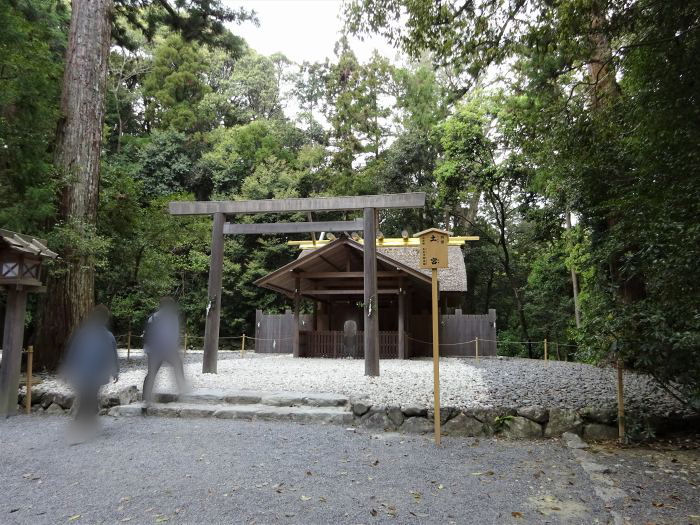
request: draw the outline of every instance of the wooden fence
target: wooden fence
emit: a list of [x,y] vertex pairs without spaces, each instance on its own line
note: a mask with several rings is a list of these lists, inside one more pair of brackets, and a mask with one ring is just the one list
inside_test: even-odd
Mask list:
[[[440,356],[475,356],[476,344],[474,340],[479,337],[479,356],[497,356],[496,312],[492,308],[487,315],[464,315],[458,308],[454,314],[441,315],[439,329]],[[410,319],[411,332],[409,336],[408,355],[412,357],[425,357],[432,356],[432,320],[430,315],[412,315]]]
[[[454,314],[440,315],[440,355],[445,356],[474,356],[476,347],[474,340],[479,337],[479,356],[497,356],[496,343],[496,311],[491,309],[487,315],[464,315],[457,309]],[[344,341],[344,331],[312,331],[312,315],[300,315],[300,357],[318,357],[341,358],[345,357],[360,358],[364,357],[363,332],[357,331],[353,341]],[[256,310],[255,343],[256,353],[292,353],[294,317],[290,311],[283,314],[263,314],[261,310]],[[406,333],[407,347],[407,357],[426,357],[432,355],[432,324],[430,315],[412,315],[408,324],[410,330]],[[380,359],[398,358],[398,331],[380,331]]]
[[[293,342],[294,316],[291,311],[287,311],[283,314],[265,314],[260,310],[256,310],[255,337],[255,351],[259,353],[293,353]],[[300,316],[300,331],[304,332],[311,329],[313,320],[311,315],[304,314]]]
[[[300,357],[329,358],[349,358],[362,359],[364,355],[364,333],[360,330],[350,336],[342,331],[301,331],[300,336]],[[379,337],[380,359],[391,359],[398,358],[398,331],[379,331]]]

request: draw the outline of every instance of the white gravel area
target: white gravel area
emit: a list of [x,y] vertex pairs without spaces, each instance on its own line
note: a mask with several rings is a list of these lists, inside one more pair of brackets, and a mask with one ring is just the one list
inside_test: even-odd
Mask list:
[[[257,355],[248,351],[243,358],[239,352],[219,351],[218,374],[203,374],[201,370],[202,352],[187,353],[184,371],[192,387],[228,390],[248,390],[340,393],[355,398],[366,398],[375,405],[431,407],[433,402],[432,361],[428,359],[408,360],[381,360],[379,378],[365,377],[363,360],[295,359],[288,355]],[[579,363],[508,358],[484,358],[480,360],[456,358],[442,358],[440,362],[441,405],[461,408],[542,405],[546,407],[579,408],[586,406],[616,407],[616,370]],[[683,411],[680,404],[661,389],[648,377],[632,373],[625,373],[625,405],[631,409],[650,411],[660,415]],[[120,381],[105,388],[108,393],[133,385],[141,388],[146,371],[145,360],[141,351],[132,351],[132,362],[127,364],[122,350]],[[156,382],[155,391],[175,391],[172,372],[164,366]],[[54,377],[46,377],[39,390],[61,391],[67,389],[66,385]]]

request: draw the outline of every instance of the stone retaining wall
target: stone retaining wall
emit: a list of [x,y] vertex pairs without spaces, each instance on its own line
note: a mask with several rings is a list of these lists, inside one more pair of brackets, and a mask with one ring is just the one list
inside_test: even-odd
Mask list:
[[[447,407],[441,409],[442,434],[449,436],[475,437],[496,435],[511,439],[529,439],[558,437],[567,432],[579,435],[588,441],[609,440],[616,439],[618,434],[616,409],[588,407],[579,410],[543,407],[537,404],[518,408],[485,408],[459,409]],[[368,401],[350,399],[346,406],[353,416],[353,425],[379,431],[392,431],[428,434],[433,432],[433,410],[420,407],[374,406]],[[66,393],[38,392],[32,398],[32,413],[68,414],[73,407],[74,395]],[[140,400],[140,393],[136,386],[130,386],[120,391],[117,395],[100,396],[100,414],[107,414],[110,408],[119,405],[127,405]],[[685,418],[665,418],[657,417],[646,422],[659,431],[691,429],[700,422],[697,417]],[[24,395],[20,394],[18,401],[23,413],[24,405]],[[635,414],[627,413],[629,419],[635,418]]]
[[[567,432],[581,436],[588,441],[611,440],[618,438],[617,415],[616,410],[603,408],[587,407],[579,410],[556,408],[547,408],[537,405],[516,408],[480,408],[468,409],[442,408],[440,412],[442,434],[449,436],[476,437],[496,435],[511,439],[529,439],[558,437]],[[433,411],[416,407],[388,407],[374,406],[363,400],[350,401],[356,424],[370,429],[411,433],[433,433]],[[658,430],[682,430],[691,429],[699,423],[697,418],[653,418],[648,423]],[[635,414],[627,414],[628,418],[634,418]]]
[[[73,407],[75,396],[73,393],[60,392],[38,392],[32,391],[32,413],[39,414],[44,413],[58,415],[70,412]],[[114,406],[128,404],[132,403],[140,399],[140,393],[137,387],[132,385],[121,390],[116,394],[108,395],[100,395],[99,405],[101,415],[107,414],[108,410]],[[25,407],[25,393],[20,393],[18,397],[18,413],[24,413]]]

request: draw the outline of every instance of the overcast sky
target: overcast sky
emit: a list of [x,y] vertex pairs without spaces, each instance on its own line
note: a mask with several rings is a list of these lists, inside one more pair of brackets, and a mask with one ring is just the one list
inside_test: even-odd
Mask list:
[[[334,54],[334,45],[340,35],[343,24],[341,18],[343,0],[225,0],[232,7],[243,7],[257,11],[260,26],[256,28],[251,22],[230,27],[234,33],[244,38],[253,49],[266,56],[280,51],[291,60],[298,63],[305,61],[322,61],[327,57],[332,58]],[[363,42],[355,38],[351,38],[351,46],[361,62],[367,61],[374,49],[378,49],[381,54],[393,61],[397,52],[382,39],[374,37]]]

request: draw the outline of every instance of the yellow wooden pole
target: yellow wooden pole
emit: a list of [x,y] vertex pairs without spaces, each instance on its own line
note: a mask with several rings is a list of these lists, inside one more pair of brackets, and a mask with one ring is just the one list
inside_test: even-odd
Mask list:
[[623,368],[623,361],[618,357],[617,364],[617,390],[618,412],[618,436],[620,444],[625,442],[625,427],[624,404]]
[[475,342],[475,357],[478,362],[479,359],[479,339],[480,338],[476,337]]
[[127,336],[127,362],[130,362],[130,358],[131,340],[131,330],[129,330]]
[[241,356],[243,356],[245,352],[245,343],[246,335],[244,332],[242,336],[241,351]]
[[27,351],[26,383],[25,409],[27,414],[31,414],[31,397],[33,366],[33,346],[29,345]]
[[439,366],[439,322],[438,318],[439,314],[438,307],[438,275],[437,268],[432,268],[432,321],[433,343],[433,362],[434,384],[434,423],[435,441],[436,445],[440,445],[441,439],[440,404]]
[[547,340],[545,337],[544,342],[544,358],[545,362],[548,361],[548,347]]

